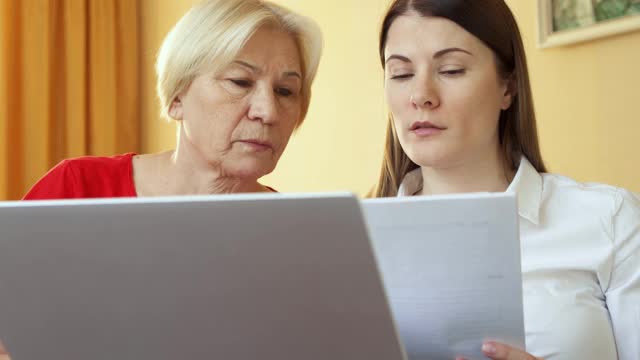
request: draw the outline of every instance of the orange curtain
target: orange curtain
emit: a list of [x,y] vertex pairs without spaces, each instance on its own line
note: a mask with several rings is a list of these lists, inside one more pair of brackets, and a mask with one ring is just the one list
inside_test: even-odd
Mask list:
[[140,150],[139,100],[140,96],[139,63],[139,0],[1,0],[0,11],[0,111],[0,199],[18,199],[49,169],[64,158],[86,155],[107,155]]

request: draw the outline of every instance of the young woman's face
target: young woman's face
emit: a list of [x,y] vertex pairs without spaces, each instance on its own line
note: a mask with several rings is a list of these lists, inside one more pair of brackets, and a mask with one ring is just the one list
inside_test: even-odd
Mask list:
[[508,82],[499,75],[493,51],[477,38],[455,23],[447,19],[409,14],[396,19],[390,27],[385,49],[385,95],[393,117],[396,133],[405,152],[412,161],[423,167],[445,168],[463,165],[471,161],[482,161],[483,157],[493,155],[499,148],[498,124],[500,112],[511,106],[512,96],[509,91]]

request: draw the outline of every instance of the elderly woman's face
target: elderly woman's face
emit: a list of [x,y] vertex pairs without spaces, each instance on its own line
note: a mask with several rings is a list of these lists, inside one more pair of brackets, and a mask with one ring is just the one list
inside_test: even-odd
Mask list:
[[300,57],[295,41],[290,35],[280,30],[263,27],[250,39],[232,64],[218,73],[206,73],[198,76],[172,106],[169,113],[175,118],[182,121],[183,128],[180,141],[187,141],[189,146],[213,166],[220,168],[226,176],[256,179],[273,171],[302,113],[302,73]]

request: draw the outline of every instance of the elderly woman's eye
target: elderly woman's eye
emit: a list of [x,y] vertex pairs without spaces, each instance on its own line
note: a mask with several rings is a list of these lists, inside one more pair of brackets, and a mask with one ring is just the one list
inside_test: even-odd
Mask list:
[[248,88],[252,86],[252,82],[248,80],[242,79],[230,79],[228,80],[234,84],[235,85],[244,88]]
[[277,94],[284,97],[288,97],[292,95],[293,95],[293,93],[290,89],[280,87],[282,88],[277,88],[276,91]]

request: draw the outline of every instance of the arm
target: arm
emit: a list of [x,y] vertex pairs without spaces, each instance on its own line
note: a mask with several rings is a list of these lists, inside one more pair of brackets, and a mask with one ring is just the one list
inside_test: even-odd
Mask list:
[[614,263],[608,287],[605,291],[606,302],[610,315],[618,352],[619,360],[626,360],[636,359],[640,353],[640,200],[628,192],[621,190],[616,209],[612,217],[612,230],[614,250]]

